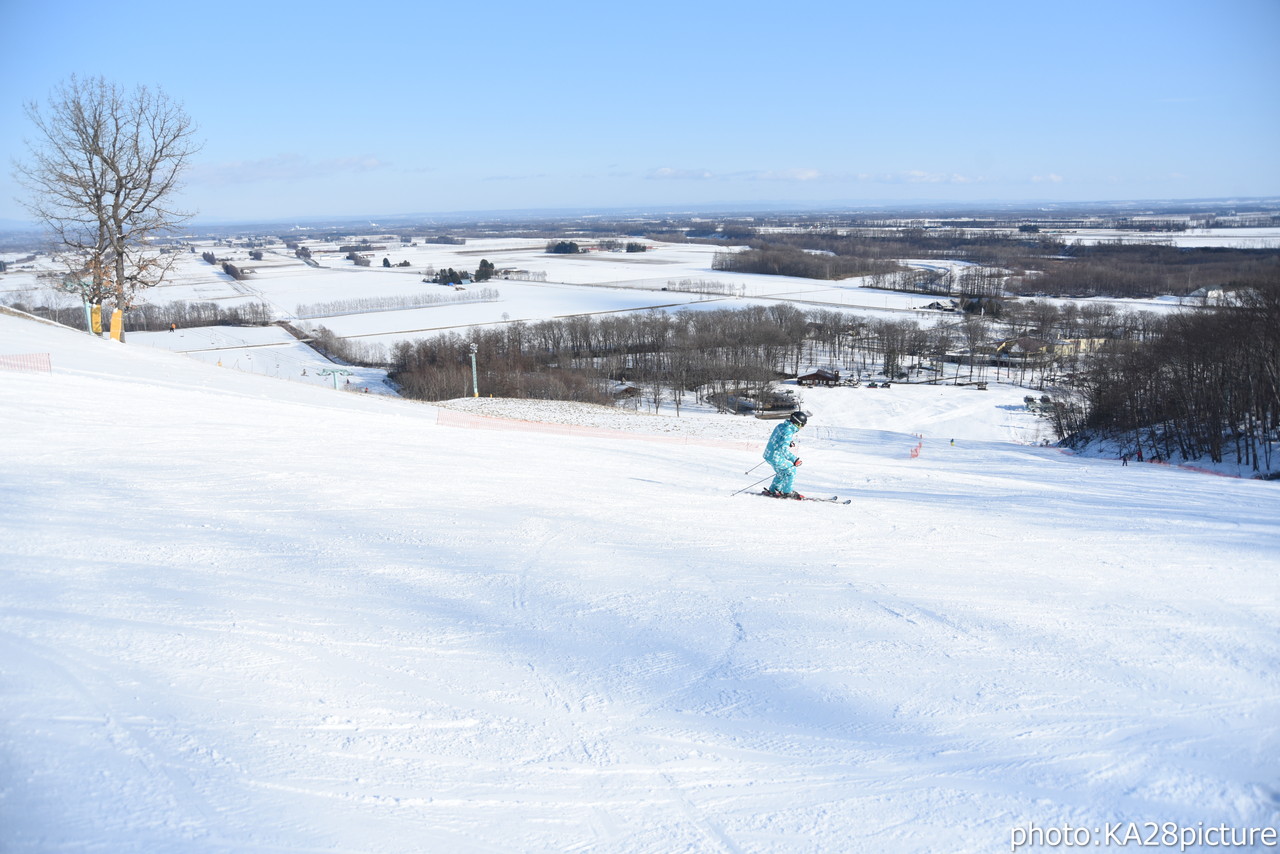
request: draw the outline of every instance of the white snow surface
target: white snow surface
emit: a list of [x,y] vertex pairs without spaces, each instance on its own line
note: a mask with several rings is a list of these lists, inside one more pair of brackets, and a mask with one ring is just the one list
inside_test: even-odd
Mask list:
[[50,353],[52,372],[0,371],[0,825],[4,852],[986,852],[1009,850],[1012,828],[1140,822],[1266,827],[1280,819],[1280,509],[1275,484],[1070,456],[1039,445],[1041,427],[1021,406],[1022,389],[911,388],[806,390],[812,422],[799,436],[799,490],[853,499],[848,507],[732,494],[765,474],[756,466],[770,423],[691,410],[676,417],[474,399],[436,407],[258,376],[0,314],[0,353]]
[[326,387],[386,394],[396,394],[385,370],[335,363],[276,324],[263,327],[234,327],[220,326],[181,328],[166,332],[137,331],[128,333],[126,337],[130,344],[141,344],[181,353],[202,361],[235,370]]

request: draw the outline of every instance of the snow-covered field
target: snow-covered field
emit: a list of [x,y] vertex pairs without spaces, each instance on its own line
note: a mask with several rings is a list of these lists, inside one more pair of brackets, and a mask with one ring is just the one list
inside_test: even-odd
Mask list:
[[[768,423],[698,412],[673,417],[474,400],[435,407],[274,379],[0,315],[0,353],[50,353],[51,373],[0,371],[0,823],[3,852],[988,852],[1009,850],[1018,829],[1150,830],[1149,821],[1186,827],[1273,828],[1280,817],[1280,511],[1275,484],[1068,456],[1038,445],[1040,424],[1021,407],[1022,389],[909,388],[806,390],[800,490],[853,498],[848,507],[732,495],[753,482]],[[542,421],[485,421],[473,411]]]
[[131,332],[127,337],[129,342],[186,354],[195,359],[240,371],[326,387],[386,394],[396,393],[387,380],[386,370],[336,364],[280,327],[274,325],[265,327],[231,327],[223,326],[182,328],[167,332]]
[[1268,227],[1246,227],[1242,228],[1191,228],[1181,232],[1118,232],[1114,229],[1076,229],[1064,231],[1046,229],[1046,234],[1069,243],[1089,244],[1102,242],[1155,243],[1183,248],[1226,247],[1242,249],[1280,249],[1280,228]]
[[[440,305],[418,310],[346,316],[319,321],[341,335],[411,339],[431,335],[441,329],[514,320],[536,320],[570,314],[629,311],[690,306],[734,307],[786,298],[837,307],[897,312],[928,304],[932,297],[870,290],[858,279],[834,283],[787,277],[721,273],[711,269],[717,246],[651,243],[646,253],[604,252],[575,255],[546,254],[544,240],[478,239],[456,246],[425,245],[397,247],[375,253],[375,266],[359,268],[338,253],[315,252],[317,267],[310,267],[276,249],[261,263],[248,261],[247,250],[213,246],[206,248],[256,272],[239,283],[194,255],[183,255],[171,283],[147,293],[152,303],[218,300],[228,304],[254,300],[269,302],[282,318],[291,318],[299,305],[354,297],[453,294],[452,289],[422,281],[424,271],[453,268],[470,274],[484,258],[517,278],[488,281],[484,286],[498,290],[502,298],[494,302]],[[713,294],[688,292],[689,283],[711,283]],[[411,268],[377,266],[384,256],[394,263],[411,262]],[[545,281],[527,281],[529,275],[545,276]]]
[[[649,242],[646,253],[594,252],[576,255],[547,254],[546,241],[517,238],[472,239],[461,245],[404,244],[385,235],[369,235],[375,265],[357,268],[334,244],[313,244],[316,267],[308,265],[277,244],[264,250],[262,261],[249,259],[249,249],[202,241],[178,257],[167,283],[143,293],[144,301],[158,306],[176,302],[213,303],[227,309],[251,303],[267,303],[274,317],[313,331],[322,325],[340,337],[389,348],[400,341],[415,341],[448,331],[520,321],[531,322],[573,315],[736,308],[784,303],[894,320],[910,319],[922,324],[954,321],[954,316],[923,309],[937,297],[874,288],[870,277],[828,282],[801,278],[720,272],[713,269],[714,255],[727,247]],[[210,342],[200,358],[284,378],[297,379],[309,359],[297,346],[275,348],[280,362],[257,361],[234,341]],[[298,308],[357,298],[464,298],[483,287],[497,292],[498,299],[446,302],[416,309],[367,311],[299,320]],[[58,268],[52,259],[42,256],[0,277],[0,304],[75,304],[72,296],[52,293],[36,279],[38,271]],[[472,273],[483,258],[515,278],[500,278],[461,292],[422,280],[427,274],[446,268]],[[1104,301],[1123,311],[1171,311],[1180,307],[1177,299]],[[254,272],[240,282],[200,258],[205,250]],[[907,260],[909,266],[942,270],[966,266],[963,262]],[[171,348],[170,340],[134,333],[137,341]],[[378,391],[381,380],[371,375],[361,385]],[[381,267],[382,258],[411,267]]]

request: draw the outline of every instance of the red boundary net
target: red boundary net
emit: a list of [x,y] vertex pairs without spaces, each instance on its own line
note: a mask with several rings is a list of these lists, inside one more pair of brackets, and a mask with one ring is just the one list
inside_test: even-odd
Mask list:
[[438,409],[437,423],[442,426],[476,429],[513,431],[600,438],[712,447],[752,451],[761,448],[760,442],[691,436],[672,436],[577,425],[526,421],[482,416],[445,409]]
[[41,373],[51,373],[51,358],[49,353],[38,353],[36,354],[0,354],[0,370],[19,371]]

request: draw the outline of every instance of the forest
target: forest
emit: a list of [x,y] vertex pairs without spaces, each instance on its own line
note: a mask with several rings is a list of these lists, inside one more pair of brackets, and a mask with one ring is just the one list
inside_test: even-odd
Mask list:
[[413,343],[401,342],[390,353],[390,373],[406,396],[432,401],[468,395],[471,388],[470,345],[477,345],[480,384],[486,395],[612,403],[611,384],[624,383],[640,388],[655,409],[668,400],[678,414],[684,392],[702,389],[706,393],[741,388],[762,392],[786,370],[799,368],[809,321],[805,313],[787,304],[765,308],[667,313],[655,311],[629,315],[579,316],[533,323],[511,323],[500,328],[471,330],[467,335],[452,333]]
[[[389,351],[342,340],[321,326],[316,343],[324,352],[350,361],[386,365],[405,397],[439,401],[472,394],[471,347],[476,345],[480,393],[490,396],[615,403],[619,389],[633,389],[649,408],[679,412],[686,392],[721,406],[731,395],[764,396],[772,384],[815,366],[837,366],[846,378],[879,377],[902,383],[1005,381],[1034,389],[1052,400],[1044,412],[1067,445],[1102,436],[1162,458],[1231,458],[1261,471],[1271,470],[1273,447],[1280,438],[1280,285],[1273,282],[1239,290],[1231,304],[1162,315],[1119,311],[1104,303],[1059,303],[1032,299],[1003,301],[1001,311],[938,316],[934,323],[860,318],[829,310],[803,311],[786,303],[768,307],[576,317],[469,330],[396,345]],[[1012,341],[1025,345],[1020,353],[1005,349]]]
[[[1016,296],[1149,298],[1162,295],[1188,296],[1202,289],[1231,288],[1256,282],[1280,280],[1280,249],[1184,248],[1161,244],[1108,241],[1093,244],[1071,243],[1032,232],[906,228],[853,231],[832,230],[751,237],[744,251],[717,252],[714,266],[717,270],[839,280],[854,275],[871,276],[873,286],[930,293],[948,292],[963,295],[991,295],[1003,293]],[[936,274],[906,272],[896,260],[901,258],[967,261],[976,265],[966,279],[941,281]]]
[[[143,303],[137,305],[126,314],[126,331],[164,331],[175,325],[180,328],[221,325],[230,326],[263,326],[274,322],[275,310],[271,305],[259,301],[228,306],[212,302],[192,302],[179,301],[158,305]],[[24,301],[14,301],[13,308],[75,328],[85,329],[85,310],[81,305],[53,307],[42,305],[32,305]]]
[[1258,471],[1271,471],[1275,446],[1280,439],[1280,287],[1274,285],[1241,291],[1236,305],[1215,310],[1177,313],[1155,320],[1144,340],[1119,340],[1089,360],[1088,367],[1066,385],[1069,395],[1059,402],[1056,413],[1058,434],[1076,446],[1097,435],[1129,442],[1130,452],[1144,446],[1149,456],[1189,459],[1207,457],[1217,463],[1229,459]]

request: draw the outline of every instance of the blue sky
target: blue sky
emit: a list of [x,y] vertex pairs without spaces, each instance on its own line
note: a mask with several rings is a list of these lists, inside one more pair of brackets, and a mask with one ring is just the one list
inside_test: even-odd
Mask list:
[[1280,195],[1280,0],[1078,0],[1074,2],[780,2],[518,3],[496,2],[225,2],[213,3],[0,0],[0,89],[1,219],[24,219],[9,166],[33,132],[21,109],[73,74],[160,87],[196,119],[204,146],[189,168],[183,202],[208,220],[564,208],[696,208],[701,205],[771,203],[811,206],[904,201],[1068,201]]

